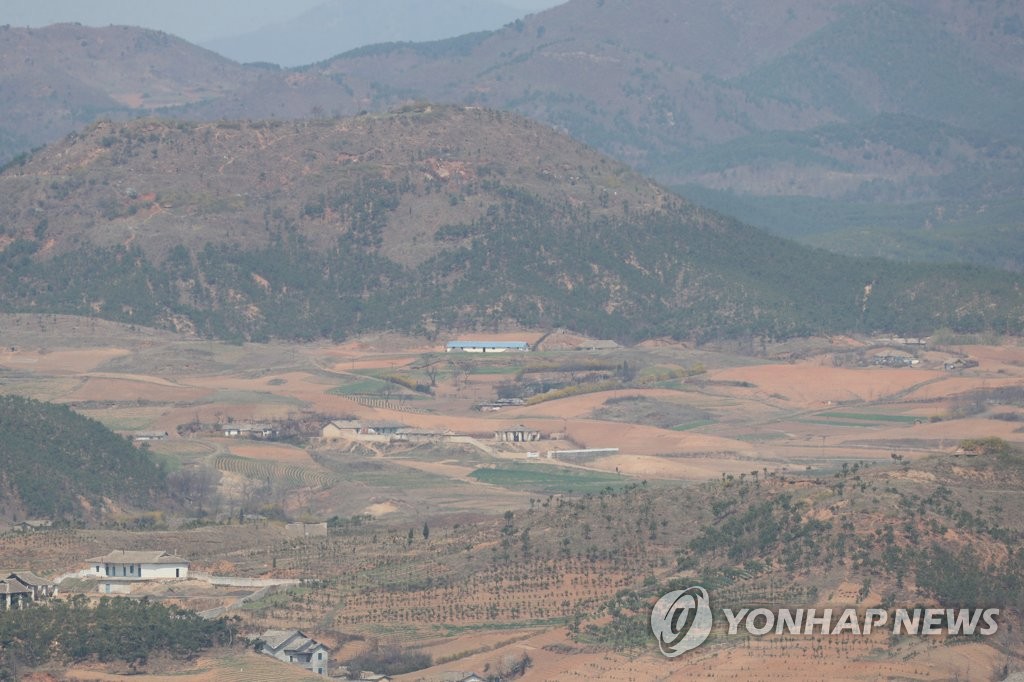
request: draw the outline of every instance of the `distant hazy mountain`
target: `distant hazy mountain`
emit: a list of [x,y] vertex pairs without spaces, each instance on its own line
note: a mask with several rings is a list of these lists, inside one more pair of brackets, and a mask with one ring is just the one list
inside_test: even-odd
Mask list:
[[239,62],[270,62],[285,66],[297,66],[321,61],[363,45],[380,43],[439,40],[477,31],[497,29],[521,16],[523,12],[514,6],[494,0],[361,0],[329,0],[288,21],[267,26],[255,31],[206,42],[204,46]]

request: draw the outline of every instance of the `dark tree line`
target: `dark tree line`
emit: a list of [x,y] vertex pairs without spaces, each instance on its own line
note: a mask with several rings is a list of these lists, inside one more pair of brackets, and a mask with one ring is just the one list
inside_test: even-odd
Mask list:
[[134,668],[145,665],[151,656],[161,654],[181,659],[188,659],[211,647],[233,645],[237,636],[236,623],[227,619],[205,620],[194,612],[141,599],[103,597],[94,607],[83,594],[67,600],[56,600],[25,609],[0,612],[0,680],[14,680],[13,671],[19,666],[35,667],[49,662],[76,663],[85,661],[126,662]]

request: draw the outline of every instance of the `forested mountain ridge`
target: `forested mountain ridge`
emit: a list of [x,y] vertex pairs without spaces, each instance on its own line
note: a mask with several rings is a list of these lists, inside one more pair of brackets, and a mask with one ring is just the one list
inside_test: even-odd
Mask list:
[[499,325],[560,326],[627,340],[667,335],[699,341],[723,335],[752,334],[775,338],[804,333],[881,330],[922,334],[936,328],[1020,330],[1023,293],[1019,277],[978,268],[913,266],[841,257],[781,240],[686,202],[623,166],[547,127],[513,115],[484,109],[421,104],[385,114],[291,122],[225,122],[200,124],[144,119],[122,124],[103,122],[10,166],[0,176],[5,201],[0,214],[0,274],[3,309],[76,313],[181,328],[229,338],[340,338],[365,330],[395,329],[425,333]]

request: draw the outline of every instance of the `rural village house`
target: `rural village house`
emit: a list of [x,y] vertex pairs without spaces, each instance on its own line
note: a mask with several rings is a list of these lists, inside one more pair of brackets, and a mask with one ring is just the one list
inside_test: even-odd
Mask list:
[[321,429],[321,438],[326,441],[355,437],[361,432],[362,426],[361,422],[354,420],[332,420]]
[[502,442],[529,442],[538,441],[542,438],[540,431],[532,429],[520,424],[512,427],[499,430],[495,432],[495,440]]
[[404,429],[408,428],[406,424],[392,421],[369,421],[365,422],[354,420],[336,420],[330,422],[321,429],[321,439],[327,441],[342,439],[354,439],[361,435],[383,435],[394,436]]
[[259,423],[255,424],[245,423],[237,423],[223,426],[223,435],[226,437],[237,437],[261,440],[275,438],[278,434],[278,430],[269,424]]
[[106,555],[89,559],[89,575],[100,579],[100,591],[108,593],[129,591],[129,583],[140,581],[178,579],[188,578],[189,561],[162,551],[136,551],[114,550]]
[[21,608],[30,603],[50,598],[56,595],[58,590],[56,585],[36,575],[30,571],[0,572],[7,577],[0,579],[0,610],[7,610],[13,608]]
[[300,630],[267,630],[260,637],[259,651],[282,661],[298,665],[318,675],[325,675],[327,671],[329,658],[329,650],[325,645],[307,637]]

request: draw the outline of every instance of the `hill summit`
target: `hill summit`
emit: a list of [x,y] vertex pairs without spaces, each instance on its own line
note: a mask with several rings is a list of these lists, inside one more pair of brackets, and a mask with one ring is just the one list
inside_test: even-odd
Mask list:
[[1019,330],[1022,293],[1018,277],[974,268],[913,266],[840,257],[779,239],[692,205],[605,156],[543,125],[506,113],[477,108],[415,104],[384,114],[290,122],[225,121],[201,124],[142,119],[124,123],[101,122],[8,167],[0,176],[5,202],[0,212],[0,274],[4,309],[94,314],[117,320],[169,325],[232,338],[337,338],[368,329],[399,329],[423,333],[498,325],[563,326],[628,340],[663,335],[702,340],[725,334],[755,334],[773,337],[823,331],[886,330],[918,334],[935,328]]

